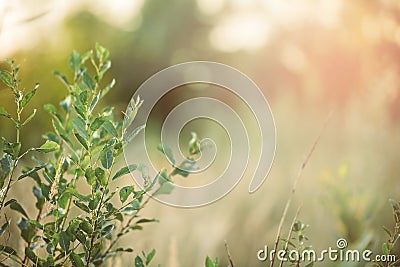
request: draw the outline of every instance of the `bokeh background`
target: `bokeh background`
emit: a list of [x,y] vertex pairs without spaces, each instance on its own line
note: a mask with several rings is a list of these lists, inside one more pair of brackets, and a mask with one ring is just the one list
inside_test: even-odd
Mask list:
[[[154,73],[174,64],[194,60],[210,60],[230,65],[245,73],[258,84],[268,101],[274,114],[277,131],[277,147],[275,160],[267,181],[255,194],[249,195],[247,189],[250,178],[248,174],[230,195],[211,205],[195,209],[179,209],[151,202],[145,214],[160,219],[160,223],[148,225],[142,233],[133,234],[122,241],[138,250],[155,247],[157,251],[155,261],[163,266],[202,266],[206,256],[219,257],[223,267],[228,264],[224,244],[226,239],[236,266],[266,266],[257,260],[255,253],[266,245],[273,245],[279,221],[294,178],[308,151],[314,142],[329,114],[333,113],[300,182],[284,229],[286,234],[291,219],[301,204],[300,219],[308,225],[308,242],[318,251],[334,245],[339,237],[346,238],[351,248],[368,248],[379,254],[386,235],[380,226],[393,227],[393,218],[388,198],[400,199],[400,124],[400,2],[396,0],[378,0],[374,1],[316,0],[281,1],[273,0],[175,0],[167,1],[145,0],[51,1],[1,0],[0,5],[0,59],[15,58],[20,66],[24,85],[28,90],[38,81],[41,86],[30,107],[40,107],[37,116],[22,135],[27,146],[41,144],[41,134],[50,129],[48,117],[41,108],[46,103],[57,103],[63,99],[64,89],[51,72],[56,69],[68,73],[68,57],[71,50],[86,51],[99,42],[110,50],[113,66],[107,78],[116,77],[117,83],[107,100],[119,112],[124,110],[136,88]],[[0,85],[0,105],[12,111],[13,105],[12,94]],[[162,120],[172,104],[167,98],[155,114],[155,120]],[[0,117],[0,135],[12,138],[13,132],[7,121]],[[113,266],[133,265],[133,256],[125,255],[114,260]],[[237,111],[246,113],[240,100],[226,100],[236,104]],[[204,136],[214,128],[203,127],[199,134]],[[208,92],[220,96],[224,94],[215,89]],[[226,142],[226,137],[221,131],[220,142]],[[331,263],[335,266],[358,266],[350,263],[340,265]],[[179,92],[169,99],[179,100]],[[181,137],[187,140],[190,130]],[[217,137],[219,133],[216,127],[214,133]],[[124,182],[133,182],[129,177]]]

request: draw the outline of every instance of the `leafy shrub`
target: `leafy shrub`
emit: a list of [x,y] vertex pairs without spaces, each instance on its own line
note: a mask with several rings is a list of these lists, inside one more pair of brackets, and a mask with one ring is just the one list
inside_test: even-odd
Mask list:
[[[142,189],[129,185],[119,189],[111,186],[118,178],[135,170],[142,171],[143,176],[147,175],[143,166],[137,165],[126,166],[118,170],[115,169],[117,159],[122,153],[125,146],[134,136],[123,136],[123,121],[115,119],[113,107],[108,107],[98,110],[98,104],[114,86],[115,80],[103,85],[103,77],[111,66],[108,50],[97,44],[94,50],[81,55],[74,50],[69,59],[69,66],[74,76],[70,79],[57,71],[53,72],[67,88],[67,95],[57,108],[54,104],[48,104],[43,107],[51,117],[53,131],[43,134],[45,141],[43,145],[21,151],[21,129],[35,117],[36,109],[27,117],[24,112],[39,86],[26,93],[20,87],[19,70],[14,61],[8,60],[9,70],[0,71],[1,81],[10,89],[14,96],[16,105],[15,116],[0,106],[0,115],[9,119],[15,125],[16,137],[14,141],[3,139],[3,154],[0,160],[0,216],[3,221],[0,231],[2,238],[0,249],[2,266],[8,264],[15,264],[27,266],[98,266],[109,258],[121,253],[133,252],[132,248],[118,247],[118,240],[130,232],[142,229],[142,225],[157,220],[140,217],[140,212],[147,202],[145,195],[154,184],[152,180]],[[30,217],[18,199],[8,198],[12,185],[29,177],[34,180],[35,184],[32,189],[32,197],[36,202],[36,215]],[[20,219],[16,224],[20,231],[19,242],[24,244],[22,249],[9,245],[9,239],[17,240],[17,236],[11,236],[9,213],[19,213]],[[154,249],[147,253],[143,253],[134,259],[135,266],[148,266],[156,253]],[[17,175],[20,161],[30,155],[34,164],[30,167],[23,166],[21,175]],[[142,102],[138,100],[130,104],[131,111],[136,113]],[[73,210],[80,212],[75,218],[71,214]],[[80,180],[84,181],[84,186],[77,186]]]

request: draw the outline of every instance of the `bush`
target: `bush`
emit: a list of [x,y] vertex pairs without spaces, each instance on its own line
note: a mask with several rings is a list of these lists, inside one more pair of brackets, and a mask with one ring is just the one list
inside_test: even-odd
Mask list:
[[[57,108],[54,104],[48,104],[43,107],[50,114],[53,130],[44,134],[45,142],[41,146],[29,148],[25,151],[21,151],[21,129],[35,117],[36,109],[29,115],[25,116],[25,111],[38,89],[38,84],[30,91],[26,93],[20,87],[19,70],[14,61],[8,60],[9,70],[0,71],[1,81],[9,88],[15,97],[16,111],[14,116],[0,106],[0,115],[7,118],[15,125],[16,137],[14,141],[3,139],[3,154],[0,160],[0,184],[2,188],[0,199],[0,216],[3,221],[0,231],[2,238],[1,249],[1,264],[15,264],[27,266],[98,266],[109,258],[119,254],[133,252],[132,248],[118,247],[118,239],[132,231],[142,230],[142,224],[157,221],[140,217],[140,212],[146,204],[145,195],[154,184],[155,179],[150,181],[143,189],[129,185],[119,189],[112,189],[112,185],[118,178],[135,170],[142,170],[142,175],[146,175],[140,165],[131,165],[115,170],[116,162],[122,153],[125,145],[135,136],[123,136],[123,120],[116,120],[111,106],[98,111],[98,104],[114,86],[115,80],[103,85],[103,77],[111,66],[108,50],[97,44],[94,50],[81,55],[74,50],[69,59],[69,65],[73,74],[71,80],[57,71],[53,72],[67,88],[67,95]],[[29,178],[34,180],[35,184],[32,189],[32,198],[36,203],[36,216],[30,217],[18,199],[8,198],[14,184]],[[19,213],[20,219],[16,224],[20,231],[19,242],[24,244],[22,249],[9,245],[10,237],[15,241],[17,237],[11,234],[11,227],[10,213]],[[154,248],[148,254],[143,252],[134,259],[135,266],[148,266],[155,254]],[[32,160],[32,167],[19,166],[20,161],[30,156]],[[130,104],[131,111],[135,113],[142,103],[138,100]],[[76,217],[71,216],[71,210],[79,210],[80,215]],[[78,180],[84,180],[84,188],[78,187]],[[82,193],[89,190],[91,194]],[[20,168],[23,173],[17,174]]]

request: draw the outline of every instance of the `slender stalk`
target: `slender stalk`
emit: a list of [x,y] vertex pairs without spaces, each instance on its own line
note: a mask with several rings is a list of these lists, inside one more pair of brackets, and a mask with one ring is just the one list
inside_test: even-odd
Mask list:
[[[300,212],[301,208],[301,206],[299,206],[295,215],[292,221],[287,238],[285,243],[284,250],[285,251],[287,251],[289,243],[290,240],[293,232],[293,228],[296,221]],[[282,267],[284,262],[282,261],[280,261],[279,267]]]
[[233,259],[232,258],[228,245],[226,239],[225,242],[225,246],[228,257],[229,262],[230,266],[230,267],[234,267]]
[[[315,140],[305,159],[304,160],[301,165],[298,172],[293,184],[292,188],[290,192],[279,224],[277,234],[275,240],[274,250],[276,251],[278,246],[281,235],[282,228],[288,212],[288,210],[292,201],[292,199],[296,191],[298,183],[301,178],[305,168],[307,165],[311,157],[314,152],[316,147],[319,142],[323,132],[325,129],[332,115],[332,112],[329,114],[322,127],[319,134]],[[271,260],[270,265],[270,267],[273,267],[275,261],[276,255],[276,253],[274,253]]]

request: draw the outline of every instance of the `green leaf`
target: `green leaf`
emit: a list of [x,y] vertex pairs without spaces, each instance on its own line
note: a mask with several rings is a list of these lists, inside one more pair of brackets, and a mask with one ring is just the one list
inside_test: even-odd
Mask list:
[[100,70],[100,74],[103,75],[111,68],[111,61],[107,60],[103,65]]
[[31,242],[31,241],[35,234],[35,226],[30,223],[29,221],[24,218],[21,218],[18,222],[17,224],[19,229],[21,230],[21,235],[23,239],[27,242]]
[[86,241],[86,235],[83,231],[79,230],[78,229],[75,233],[74,231],[74,235],[78,240],[81,244],[85,245]]
[[4,252],[11,255],[17,255],[17,253],[14,248],[8,246],[0,245],[0,251]]
[[132,186],[126,186],[122,188],[121,189],[119,193],[120,201],[123,203],[127,200],[130,194],[134,192],[134,187]]
[[39,259],[38,258],[34,252],[30,247],[25,247],[25,254],[27,257],[28,258],[34,263],[36,263],[34,264],[38,263]]
[[121,169],[113,176],[112,180],[113,180],[117,179],[122,176],[128,174],[137,169],[137,165],[135,164],[131,164],[133,165],[126,166]]
[[17,211],[23,215],[27,218],[28,218],[28,215],[27,214],[21,205],[16,201],[15,201],[11,203],[10,206],[11,209]]
[[91,168],[87,168],[85,172],[85,176],[88,184],[92,186],[93,186],[96,180],[96,178],[95,171]]
[[104,62],[108,59],[109,55],[109,51],[104,47],[102,46],[98,43],[96,43],[95,48],[97,58],[102,62]]
[[80,256],[74,252],[71,252],[70,256],[71,264],[72,262],[73,266],[80,267],[84,267],[84,264]]
[[190,141],[189,142],[189,152],[191,155],[195,155],[200,153],[200,141],[196,133],[195,132],[191,132],[192,137]]
[[37,109],[34,109],[32,114],[22,123],[22,127],[23,126],[30,122],[34,117],[36,115]]
[[129,127],[132,123],[136,116],[139,108],[140,108],[143,103],[143,100],[140,99],[140,96],[138,96],[136,100],[132,99],[129,104],[128,107],[126,115],[125,113],[124,123],[125,127]]
[[64,85],[68,88],[69,91],[70,88],[69,83],[66,77],[58,71],[54,71],[53,74],[61,80]]
[[72,123],[75,129],[79,134],[82,137],[87,141],[89,137],[85,127],[85,123],[82,119],[78,118],[76,118],[72,120]]
[[68,203],[71,198],[71,194],[68,192],[64,192],[58,199],[58,203],[60,207],[64,209],[66,208]]
[[5,71],[0,71],[0,78],[2,81],[7,87],[15,89],[14,88],[13,78],[12,76],[9,72]]
[[136,224],[149,223],[154,222],[158,222],[158,220],[156,219],[141,219],[137,221]]
[[147,255],[146,260],[146,266],[149,265],[149,264],[152,260],[154,257],[156,253],[156,250],[154,249]]
[[33,188],[33,193],[34,195],[37,199],[36,208],[40,210],[43,206],[45,202],[45,199],[42,193],[42,190],[41,189],[36,187],[35,185]]
[[44,168],[45,166],[46,168],[46,164],[44,164],[46,163],[42,164],[33,168],[28,169],[22,173],[23,174],[18,177],[18,180],[22,179],[28,176],[32,176],[33,174],[38,173],[36,172]]
[[55,151],[60,149],[60,145],[57,143],[56,142],[47,140],[41,147],[35,149],[38,151],[43,153],[47,153]]
[[10,224],[10,221],[6,221],[8,222],[4,223],[0,229],[0,236],[3,235],[3,234],[8,228]]
[[4,109],[5,108],[0,106],[0,116],[5,116],[3,117],[11,118],[11,115]]
[[98,167],[95,170],[95,174],[97,178],[97,179],[102,186],[105,186],[107,183],[107,179],[105,171],[102,168]]
[[30,102],[32,98],[36,93],[37,90],[39,86],[38,82],[35,86],[35,88],[27,94],[25,96],[22,100],[21,103],[21,108],[23,108]]
[[86,108],[88,101],[89,95],[88,91],[85,90],[85,92],[84,90],[81,94],[80,92],[79,99],[82,105],[83,104]]
[[100,98],[103,98],[114,86],[116,82],[114,78],[101,92],[101,94]]
[[90,105],[89,112],[90,115],[96,106],[100,98],[100,93],[98,93],[93,99]]
[[213,261],[208,255],[205,262],[205,266],[208,267],[218,267],[218,258],[217,258]]
[[74,73],[77,73],[79,70],[80,69],[82,60],[80,55],[75,49],[71,54],[69,60],[69,65],[71,69]]
[[82,221],[79,225],[79,228],[84,231],[84,232],[88,234],[92,234],[93,232],[93,228],[90,223],[86,221]]
[[10,173],[12,169],[13,165],[13,161],[10,155],[6,154],[0,158],[0,188],[2,188],[4,184],[5,180]]
[[45,104],[44,106],[44,110],[49,113],[51,114],[55,114],[57,113],[57,109],[54,105],[50,104]]
[[166,182],[164,183],[155,191],[153,195],[156,196],[156,195],[169,194],[173,191],[174,187],[174,185],[170,182]]
[[77,200],[75,200],[73,201],[76,206],[82,210],[88,213],[90,213],[90,211],[89,207],[85,204]]
[[83,81],[86,86],[91,90],[94,90],[95,88],[95,84],[94,82],[87,72],[86,71],[83,75]]
[[21,148],[21,143],[17,142],[15,143],[11,143],[7,142],[3,137],[3,151],[9,155],[15,160],[17,159]]
[[390,250],[389,245],[388,243],[383,243],[382,246],[382,251],[385,255],[389,255],[390,254]]
[[395,201],[397,200],[389,199],[389,201],[392,206],[394,218],[396,223],[400,223],[400,202]]
[[80,135],[78,134],[80,133],[74,133],[74,134],[76,138],[83,147],[88,151],[89,149],[88,145],[85,139]]
[[389,237],[392,237],[392,235],[389,229],[384,226],[382,226],[383,230],[387,233]]
[[113,123],[107,120],[106,119],[102,125],[105,130],[113,136],[116,137],[118,137],[118,133],[115,128],[113,124],[111,124]]
[[70,246],[70,242],[73,241],[70,235],[70,234],[65,231],[64,231],[59,234],[59,243],[62,249],[67,252],[68,251],[69,251]]
[[68,113],[70,109],[71,105],[71,95],[68,95],[66,98],[59,103],[60,107],[63,109],[65,113]]
[[143,130],[146,128],[146,125],[142,125],[138,127],[133,130],[128,136],[124,137],[124,141],[128,143],[134,138]]
[[141,256],[136,256],[135,261],[135,267],[145,267],[143,261],[140,257]]
[[92,123],[90,126],[90,129],[91,131],[95,131],[99,129],[103,124],[105,120],[105,118],[103,117],[97,117]]
[[113,153],[111,149],[106,149],[106,150],[102,152],[100,156],[100,160],[102,165],[105,169],[110,169],[113,163]]

